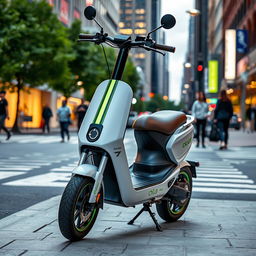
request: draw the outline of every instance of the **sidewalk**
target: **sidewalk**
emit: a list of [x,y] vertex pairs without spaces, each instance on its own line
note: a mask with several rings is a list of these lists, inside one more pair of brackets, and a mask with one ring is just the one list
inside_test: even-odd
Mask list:
[[[244,132],[241,130],[238,131],[231,129],[229,131],[229,142],[228,140],[229,147],[237,147],[252,146],[256,146],[256,132],[252,133]],[[219,145],[219,143],[214,142],[210,142],[210,145]]]
[[0,221],[0,255],[26,255],[24,256],[57,255],[81,255],[85,256],[90,255],[165,255],[192,256],[190,255],[202,256],[213,255],[252,256],[256,256],[256,202],[240,201],[231,201],[196,199],[191,199],[190,205],[185,215],[178,222],[172,223],[165,223],[157,216],[164,232],[157,232],[153,223],[150,217],[145,212],[140,216],[133,226],[127,225],[127,222],[136,214],[140,207],[132,208],[123,208],[104,204],[104,211],[101,210],[95,225],[89,234],[88,237],[81,241],[73,243],[69,242],[60,234],[57,221],[57,214],[60,196],[58,196],[42,202],[22,211],[5,218]]

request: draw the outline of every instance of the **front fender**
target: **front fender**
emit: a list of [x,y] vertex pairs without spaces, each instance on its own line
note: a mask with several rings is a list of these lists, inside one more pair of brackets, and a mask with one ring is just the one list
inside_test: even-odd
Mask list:
[[[72,175],[81,175],[81,176],[93,178],[95,181],[96,174],[99,168],[93,165],[87,164],[83,164],[74,168]],[[104,193],[104,187],[102,183],[102,185],[103,195],[100,200],[99,205],[100,208],[103,209]]]
[[98,169],[99,168],[93,165],[87,164],[83,164],[81,165],[80,165],[76,167],[75,168],[72,173],[73,175],[75,174],[79,175],[93,178],[95,181],[96,174]]

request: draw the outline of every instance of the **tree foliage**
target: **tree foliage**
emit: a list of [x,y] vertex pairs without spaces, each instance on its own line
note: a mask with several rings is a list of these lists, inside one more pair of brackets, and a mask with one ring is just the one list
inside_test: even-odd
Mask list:
[[[52,88],[68,97],[82,86],[85,91],[85,98],[90,100],[98,84],[104,80],[110,77],[101,46],[88,43],[77,43],[78,34],[81,32],[81,25],[80,21],[75,21],[70,28],[65,28],[52,11],[52,9],[46,1],[42,0],[35,1],[21,0],[0,0],[0,52],[1,56],[0,61],[0,82],[6,88],[18,93],[18,97],[16,111],[16,116],[13,131],[18,131],[18,115],[20,95],[20,91],[30,87],[35,87],[46,83]],[[135,92],[139,78],[135,67],[130,59],[128,59],[125,70],[123,80],[130,84]],[[105,46],[105,50],[111,72],[115,62],[117,52],[113,49]]]
[[181,103],[177,104],[176,105],[174,101],[164,100],[161,96],[161,95],[156,94],[155,96],[148,101],[142,101],[139,99],[138,99],[136,104],[133,106],[133,110],[137,111],[138,112],[142,112],[147,111],[154,112],[162,110],[172,110],[181,111],[183,108],[183,104]]
[[[72,47],[75,58],[69,62],[69,67],[72,74],[72,79],[74,80],[68,82],[71,89],[75,90],[79,89],[77,84],[82,84],[81,87],[84,88],[85,93],[85,97],[88,101],[92,98],[94,92],[97,87],[102,81],[110,78],[112,70],[113,70],[117,54],[117,52],[112,48],[108,47],[104,47],[109,66],[110,72],[109,73],[102,46],[97,45],[90,43],[85,42],[77,43],[77,40],[79,33],[82,33],[81,28],[81,22],[76,19],[68,30],[69,39],[72,43]],[[139,80],[139,76],[138,75],[135,67],[130,58],[129,58],[127,62],[123,77],[124,81],[130,84],[133,90],[136,91],[136,86]],[[63,86],[61,82],[59,85],[53,87],[57,90],[63,90]]]
[[10,88],[18,93],[16,117],[13,129],[17,131],[17,121],[19,105],[19,95],[20,91],[25,89],[26,86],[33,87],[41,85],[47,82],[52,82],[59,79],[61,80],[69,75],[68,62],[72,58],[71,49],[71,45],[66,36],[66,30],[53,13],[51,7],[44,1],[11,0],[13,1],[0,0],[0,56],[0,78],[5,87]]

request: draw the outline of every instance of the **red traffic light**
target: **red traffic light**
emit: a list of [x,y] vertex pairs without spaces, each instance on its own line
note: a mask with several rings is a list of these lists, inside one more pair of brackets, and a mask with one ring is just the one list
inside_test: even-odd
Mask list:
[[197,69],[199,72],[203,71],[203,65],[199,65],[198,64]]
[[199,65],[198,64],[197,69],[199,72],[203,71],[203,65]]

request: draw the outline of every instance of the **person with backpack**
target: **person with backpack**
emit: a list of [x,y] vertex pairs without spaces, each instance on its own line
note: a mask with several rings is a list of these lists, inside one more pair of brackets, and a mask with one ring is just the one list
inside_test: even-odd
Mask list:
[[200,132],[201,130],[202,143],[202,147],[205,148],[205,130],[207,121],[208,111],[208,105],[206,102],[206,98],[204,93],[203,92],[199,92],[198,95],[198,99],[193,103],[192,110],[192,114],[195,118],[196,128],[196,133],[197,143],[196,147],[199,147],[200,141]]
[[222,90],[221,89],[219,98],[217,102],[215,111],[214,112],[214,122],[218,124],[217,125],[219,129],[220,141],[220,150],[225,149],[227,149],[229,135],[228,134],[228,130],[231,117],[232,119],[233,113],[233,108],[232,104],[227,95],[226,90]]
[[49,106],[45,105],[43,109],[42,116],[43,120],[44,120],[42,129],[44,134],[45,130],[46,128],[47,130],[47,132],[50,133],[50,127],[49,125],[50,119],[53,115],[51,110]]
[[65,135],[66,133],[68,141],[70,139],[69,130],[68,128],[70,124],[70,117],[71,113],[70,109],[67,105],[67,101],[65,100],[62,101],[62,106],[57,110],[57,114],[60,125],[61,131],[61,136],[62,140],[61,141],[63,144],[64,140],[64,133]]

